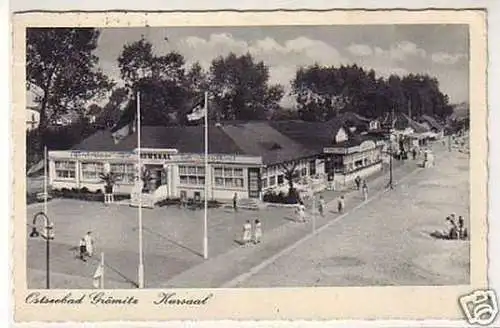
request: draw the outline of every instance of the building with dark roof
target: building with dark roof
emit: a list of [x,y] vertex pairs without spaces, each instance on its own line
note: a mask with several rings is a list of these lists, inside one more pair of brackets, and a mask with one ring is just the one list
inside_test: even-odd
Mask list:
[[[350,133],[340,121],[316,122],[293,121],[280,121],[222,122],[208,126],[208,167],[204,166],[204,126],[145,126],[141,128],[141,165],[151,173],[151,187],[156,199],[184,197],[203,197],[206,180],[210,199],[231,199],[235,192],[242,198],[261,198],[263,192],[286,184],[286,170],[294,170],[296,179],[321,181],[325,187],[330,183],[338,187],[347,186],[356,175],[365,176],[381,169],[381,141],[374,137]],[[120,178],[114,189],[118,193],[132,193],[139,176],[137,134],[133,129],[118,141],[111,131],[100,130],[69,150],[53,150],[49,152],[50,182],[53,188],[86,188],[91,191],[103,190],[103,182],[100,178],[101,173],[112,172]]]

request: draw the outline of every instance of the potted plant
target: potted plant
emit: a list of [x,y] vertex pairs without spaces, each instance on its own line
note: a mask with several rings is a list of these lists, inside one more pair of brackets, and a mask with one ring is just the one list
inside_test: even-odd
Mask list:
[[106,198],[113,195],[113,192],[114,186],[118,180],[118,176],[114,173],[112,172],[109,172],[105,173],[101,173],[99,176],[101,180],[105,184],[104,188],[105,200],[106,202]]
[[143,168],[141,172],[142,189],[141,192],[145,193],[149,193],[151,190],[150,186],[152,181],[154,180],[151,171],[146,168]]

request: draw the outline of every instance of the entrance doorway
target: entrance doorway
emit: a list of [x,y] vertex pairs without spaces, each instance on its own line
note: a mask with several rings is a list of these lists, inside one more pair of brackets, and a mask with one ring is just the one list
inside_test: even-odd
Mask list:
[[150,170],[151,174],[151,179],[150,184],[154,190],[158,189],[161,185],[166,185],[168,181],[167,180],[167,176],[165,170],[162,165],[156,165],[152,166],[148,166],[148,170]]

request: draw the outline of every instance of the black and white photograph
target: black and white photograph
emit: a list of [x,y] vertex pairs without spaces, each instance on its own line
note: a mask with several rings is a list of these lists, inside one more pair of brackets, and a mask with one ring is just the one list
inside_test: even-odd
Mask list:
[[467,25],[428,24],[396,25],[363,25],[79,28],[63,27],[34,27],[26,29],[26,287],[35,289],[240,288],[267,287],[426,286],[465,285],[470,284],[470,222],[469,109],[469,30]]

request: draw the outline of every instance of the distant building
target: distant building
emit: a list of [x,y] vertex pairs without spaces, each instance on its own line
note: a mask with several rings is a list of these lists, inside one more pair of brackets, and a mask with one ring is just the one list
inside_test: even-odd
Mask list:
[[40,123],[40,105],[39,100],[43,97],[43,93],[42,89],[35,85],[30,83],[27,88],[26,95],[26,129],[29,131],[37,129]]
[[[339,122],[267,121],[247,122],[223,122],[209,127],[209,163],[208,181],[205,181],[203,126],[144,126],[141,130],[141,154],[143,169],[150,170],[152,178],[151,185],[160,198],[175,198],[183,196],[196,198],[204,196],[204,187],[207,182],[210,199],[231,199],[236,191],[243,198],[261,198],[265,191],[287,184],[285,168],[295,168],[297,179],[317,179],[325,185],[330,181],[341,187],[349,185],[356,176],[367,176],[382,169],[381,151],[383,142],[373,138],[350,134]],[[69,151],[54,150],[49,152],[50,185],[54,188],[80,188],[85,187],[91,191],[104,190],[104,184],[99,177],[100,173],[113,172],[119,176],[120,180],[115,188],[117,193],[132,193],[139,170],[137,163],[137,136],[134,132],[115,144],[110,131],[100,130]]]

